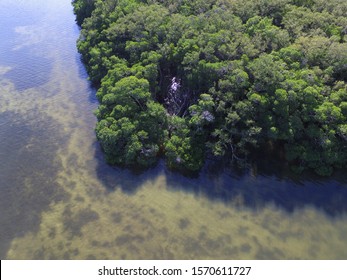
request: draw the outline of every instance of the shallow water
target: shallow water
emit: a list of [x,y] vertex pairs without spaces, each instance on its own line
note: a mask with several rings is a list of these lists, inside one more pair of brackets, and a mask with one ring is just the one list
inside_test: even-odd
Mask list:
[[79,30],[74,21],[70,0],[25,0],[18,1],[0,0],[0,214],[0,259],[347,259],[347,176],[343,174],[330,179],[324,179],[312,176],[290,176],[284,168],[276,168],[268,162],[260,171],[253,168],[248,171],[221,170],[216,166],[207,166],[197,178],[188,178],[166,170],[162,163],[147,172],[136,172],[125,169],[111,168],[105,164],[94,134],[95,119],[92,112],[96,107],[95,92],[90,86],[75,45]]

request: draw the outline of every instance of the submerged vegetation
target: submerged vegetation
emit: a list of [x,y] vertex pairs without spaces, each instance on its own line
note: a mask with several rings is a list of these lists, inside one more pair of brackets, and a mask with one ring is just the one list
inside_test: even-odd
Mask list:
[[207,156],[219,157],[238,162],[247,162],[251,152],[262,149],[268,145],[274,145],[284,152],[287,161],[299,172],[305,169],[311,169],[322,175],[330,175],[335,168],[346,167],[347,161],[347,1],[340,0],[151,0],[74,0],[73,3],[78,22],[82,27],[78,48],[86,65],[91,81],[98,86],[97,97],[100,103],[96,113],[98,120],[96,132],[107,159],[111,164],[148,166],[154,164],[160,156],[165,156],[168,166],[173,169],[196,171],[201,168]]

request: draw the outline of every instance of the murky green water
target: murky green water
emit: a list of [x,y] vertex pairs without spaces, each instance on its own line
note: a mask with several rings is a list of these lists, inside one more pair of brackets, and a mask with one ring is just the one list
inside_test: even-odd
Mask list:
[[155,168],[139,174],[125,169],[111,168],[105,164],[94,135],[95,118],[92,113],[97,105],[75,46],[79,31],[74,22],[70,0],[22,0],[18,1],[0,0],[0,259],[7,259],[302,259],[347,259],[347,190],[346,175],[324,180],[312,177],[298,178],[288,176],[278,168],[264,168],[256,174],[254,170],[240,174],[233,171],[220,171],[218,167],[208,166],[197,178],[187,178],[168,171],[160,164]]

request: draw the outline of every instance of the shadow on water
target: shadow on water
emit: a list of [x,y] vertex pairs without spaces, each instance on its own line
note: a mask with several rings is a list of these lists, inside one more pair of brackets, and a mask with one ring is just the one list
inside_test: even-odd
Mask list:
[[[89,80],[89,78],[85,65],[83,63],[82,58],[80,54],[76,53],[75,57],[76,63],[77,66],[78,64],[78,74],[80,79],[83,80]],[[88,92],[89,92],[88,100],[91,104],[95,104],[99,102],[98,101],[96,97],[96,94],[97,88],[93,86],[91,82],[89,81],[89,88]]]
[[0,199],[0,259],[4,259],[11,243],[12,239],[23,236],[28,232],[35,232],[39,227],[41,220],[41,213],[46,210],[51,202],[64,200],[68,199],[68,195],[58,187],[55,181],[57,173],[61,167],[55,156],[57,150],[57,146],[56,142],[59,137],[56,133],[47,132],[47,126],[46,121],[52,123],[52,120],[46,117],[45,122],[35,122],[34,126],[13,113],[8,112],[0,114],[0,167],[2,171],[0,174],[0,190],[1,194]]
[[206,197],[213,201],[218,201],[230,205],[251,209],[255,211],[273,205],[289,213],[310,206],[332,217],[337,217],[347,213],[347,181],[345,176],[337,174],[330,178],[324,178],[311,174],[296,175],[290,172],[287,167],[276,162],[266,165],[260,162],[256,172],[251,168],[242,170],[225,166],[218,163],[209,162],[197,177],[188,177],[167,169],[163,160],[155,167],[145,171],[137,171],[108,166],[105,162],[99,147],[97,147],[96,155],[98,162],[97,173],[98,177],[108,189],[113,190],[121,187],[122,191],[130,195],[136,193],[137,189],[149,180],[153,180],[161,174],[165,174],[168,190],[175,191],[183,191],[193,193],[197,197]]
[[97,162],[96,174],[98,178],[102,183],[108,190],[112,191],[120,187],[122,191],[130,195],[136,193],[137,189],[145,183],[148,179],[153,179],[161,173],[161,168],[158,166],[154,168],[146,170],[136,170],[132,169],[113,166],[108,165],[105,160],[104,155],[102,151],[98,142],[94,142],[95,154],[95,158]]

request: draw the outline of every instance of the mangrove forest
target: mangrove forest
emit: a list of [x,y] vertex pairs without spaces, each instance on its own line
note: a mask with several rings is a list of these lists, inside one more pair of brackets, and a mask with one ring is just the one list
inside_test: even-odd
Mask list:
[[108,0],[73,0],[77,23],[81,26],[81,34],[77,44],[91,81],[97,88],[98,108],[95,113],[97,118],[96,134],[108,162],[113,165],[146,167],[154,165],[160,158],[165,158],[168,168],[181,171],[199,171],[208,158],[222,159],[228,162],[242,164],[249,162],[253,154],[273,146],[294,171],[312,170],[321,175],[331,175],[334,170],[346,167],[347,161],[347,1],[340,0]]

